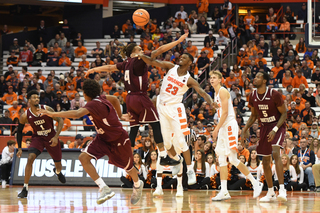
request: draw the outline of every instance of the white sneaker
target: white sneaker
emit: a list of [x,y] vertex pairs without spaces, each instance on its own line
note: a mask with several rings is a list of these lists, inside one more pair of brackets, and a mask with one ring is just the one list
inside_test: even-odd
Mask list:
[[271,202],[276,201],[276,194],[272,195],[272,196],[267,194],[267,195],[263,197],[258,201],[263,202]]
[[196,176],[194,170],[191,170],[187,172],[188,180],[188,185],[192,185],[196,183]]
[[2,180],[2,188],[6,188],[6,181],[4,180]]
[[263,187],[263,183],[259,182],[258,183],[256,186],[253,186],[254,192],[253,194],[253,198],[255,198],[259,197],[260,193],[261,194]]
[[287,201],[287,197],[286,190],[281,189],[283,190],[281,190],[280,188],[279,193],[277,197],[277,200],[280,201]]
[[163,195],[163,192],[162,187],[159,187],[157,186],[155,191],[153,192],[153,196],[159,196]]
[[230,199],[231,197],[228,191],[226,192],[224,192],[220,191],[216,196],[212,198],[212,201],[220,201]]
[[183,189],[182,185],[178,186],[177,185],[177,190],[176,197],[183,197]]
[[179,154],[179,159],[180,157],[179,161],[181,162],[177,165],[172,167],[172,176],[173,176],[177,175],[180,171],[180,170],[183,165],[182,166],[183,160],[183,159]]

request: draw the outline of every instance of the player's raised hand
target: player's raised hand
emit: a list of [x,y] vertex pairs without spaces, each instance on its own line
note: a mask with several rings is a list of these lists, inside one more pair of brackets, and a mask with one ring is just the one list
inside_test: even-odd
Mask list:
[[128,114],[122,114],[121,119],[120,117],[121,120],[131,122],[136,120],[132,119],[133,117],[128,111]]
[[267,137],[268,138],[268,142],[270,142],[274,139],[276,132],[272,130],[273,131],[270,131]]
[[22,154],[22,150],[23,149],[19,148],[17,154],[16,152],[16,156],[20,158]]
[[249,131],[243,131],[241,134],[241,145],[244,147],[246,147],[246,141],[248,137],[249,139]]
[[49,116],[50,117],[54,116],[51,114],[53,113],[44,109],[38,109],[38,113],[40,116],[45,115]]
[[186,33],[181,36],[180,37],[178,40],[180,42],[182,42],[188,37],[189,33]]
[[58,143],[59,142],[58,137],[53,137],[49,142],[51,147],[55,147]]

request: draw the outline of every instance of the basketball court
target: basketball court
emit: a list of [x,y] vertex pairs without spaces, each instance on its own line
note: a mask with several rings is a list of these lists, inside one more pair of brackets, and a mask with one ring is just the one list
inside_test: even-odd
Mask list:
[[[18,199],[16,194],[21,190],[21,186],[15,186],[0,190],[0,213],[28,212],[41,212],[46,213],[57,212],[61,213],[76,212],[134,212],[138,213],[183,212],[243,212],[247,213],[252,212],[256,213],[273,212],[320,212],[320,198],[319,193],[307,192],[288,192],[288,202],[259,203],[258,199],[252,199],[252,191],[230,191],[231,199],[226,201],[214,202],[210,199],[215,196],[218,191],[208,190],[190,190],[184,193],[184,198],[176,198],[175,194],[176,190],[164,190],[164,196],[157,198],[152,196],[152,189],[145,189],[141,200],[137,205],[133,206],[129,203],[132,189],[112,188],[116,195],[112,198],[101,205],[97,205],[96,201],[98,194],[98,187],[56,187],[30,186],[29,191],[28,199]],[[262,196],[266,193],[262,191]]]

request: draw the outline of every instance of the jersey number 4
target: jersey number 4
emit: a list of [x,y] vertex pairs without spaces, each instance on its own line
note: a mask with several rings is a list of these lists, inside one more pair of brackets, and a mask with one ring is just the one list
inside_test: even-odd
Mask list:
[[168,84],[168,85],[165,91],[172,94],[172,95],[176,95],[178,91],[178,87],[173,86],[172,84]]
[[130,74],[129,70],[125,70],[124,79],[124,80],[128,82],[129,86],[130,84],[130,76],[129,72]]

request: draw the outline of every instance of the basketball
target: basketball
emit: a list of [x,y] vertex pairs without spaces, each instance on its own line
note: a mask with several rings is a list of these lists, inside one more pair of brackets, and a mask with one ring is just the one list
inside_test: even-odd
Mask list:
[[142,9],[140,9],[136,10],[133,14],[132,19],[133,17],[133,21],[136,25],[140,26],[143,26],[147,24],[149,22],[149,18],[150,18],[149,14],[146,10]]

